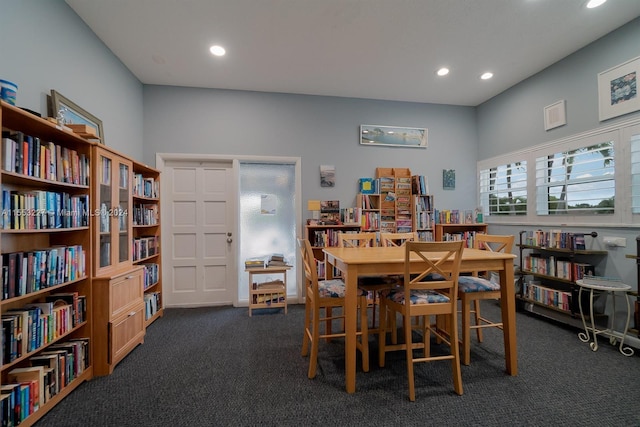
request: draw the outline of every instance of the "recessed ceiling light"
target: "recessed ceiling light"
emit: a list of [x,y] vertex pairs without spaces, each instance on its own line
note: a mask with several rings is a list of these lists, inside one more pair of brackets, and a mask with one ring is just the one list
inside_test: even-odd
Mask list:
[[608,0],[591,0],[587,3],[586,7],[592,9],[590,8],[595,8],[603,4]]
[[444,67],[437,71],[437,75],[440,76],[446,76],[449,72],[450,70],[448,68]]
[[487,80],[492,78],[493,77],[493,73],[489,72],[485,72],[479,77],[483,80]]
[[216,45],[214,45],[210,47],[210,51],[213,55],[218,56],[224,56],[226,52],[224,48],[220,46]]

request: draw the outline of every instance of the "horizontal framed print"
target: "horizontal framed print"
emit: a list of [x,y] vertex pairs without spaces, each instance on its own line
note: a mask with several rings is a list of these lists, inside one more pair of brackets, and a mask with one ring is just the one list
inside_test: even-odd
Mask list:
[[57,119],[59,123],[70,127],[75,131],[72,125],[82,125],[83,131],[77,133],[88,139],[95,139],[104,145],[104,137],[102,121],[96,117],[56,91],[52,89],[50,99],[50,107],[49,116]]
[[640,110],[640,98],[638,98],[637,87],[638,76],[640,72],[640,57],[637,57],[598,74],[599,121],[603,121],[608,119]]
[[372,146],[386,146],[412,148],[427,148],[428,136],[428,130],[425,128],[401,127],[374,125],[360,125],[360,144]]
[[562,126],[566,124],[566,113],[565,100],[560,100],[548,106],[544,107],[544,123],[546,131]]

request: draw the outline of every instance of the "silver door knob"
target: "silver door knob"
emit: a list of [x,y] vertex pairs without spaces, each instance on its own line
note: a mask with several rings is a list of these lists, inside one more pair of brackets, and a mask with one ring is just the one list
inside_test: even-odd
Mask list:
[[232,241],[233,241],[231,237],[229,237],[226,239],[227,243],[232,243]]

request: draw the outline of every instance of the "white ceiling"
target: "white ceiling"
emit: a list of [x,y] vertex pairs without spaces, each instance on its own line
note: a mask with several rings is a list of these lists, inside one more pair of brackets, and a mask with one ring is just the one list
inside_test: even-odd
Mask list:
[[[597,9],[585,9],[586,0],[100,0],[65,0],[69,5],[142,83],[147,84],[305,94],[476,106],[640,15],[640,0],[609,0]],[[213,44],[224,45],[228,54],[221,58],[212,57],[207,49]],[[441,65],[452,69],[448,77],[440,78],[434,74]],[[479,74],[492,70],[495,78],[481,82]]]

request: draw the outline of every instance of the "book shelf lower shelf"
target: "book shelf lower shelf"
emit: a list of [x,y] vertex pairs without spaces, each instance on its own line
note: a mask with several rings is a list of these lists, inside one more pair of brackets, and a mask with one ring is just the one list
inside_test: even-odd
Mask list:
[[150,318],[146,319],[144,324],[146,330],[151,324],[164,315],[164,308],[159,308]]
[[89,365],[83,372],[48,401],[39,409],[20,422],[20,426],[28,427],[33,425],[49,412],[53,408],[84,382],[92,378],[93,376],[93,367]]
[[[583,323],[579,313],[574,313],[551,306],[543,304],[537,301],[522,297],[517,297],[523,304],[524,311],[538,315],[579,329],[583,329]],[[606,325],[608,318],[607,314],[595,314],[595,323],[599,325]],[[589,316],[585,314],[585,319],[589,319]]]

